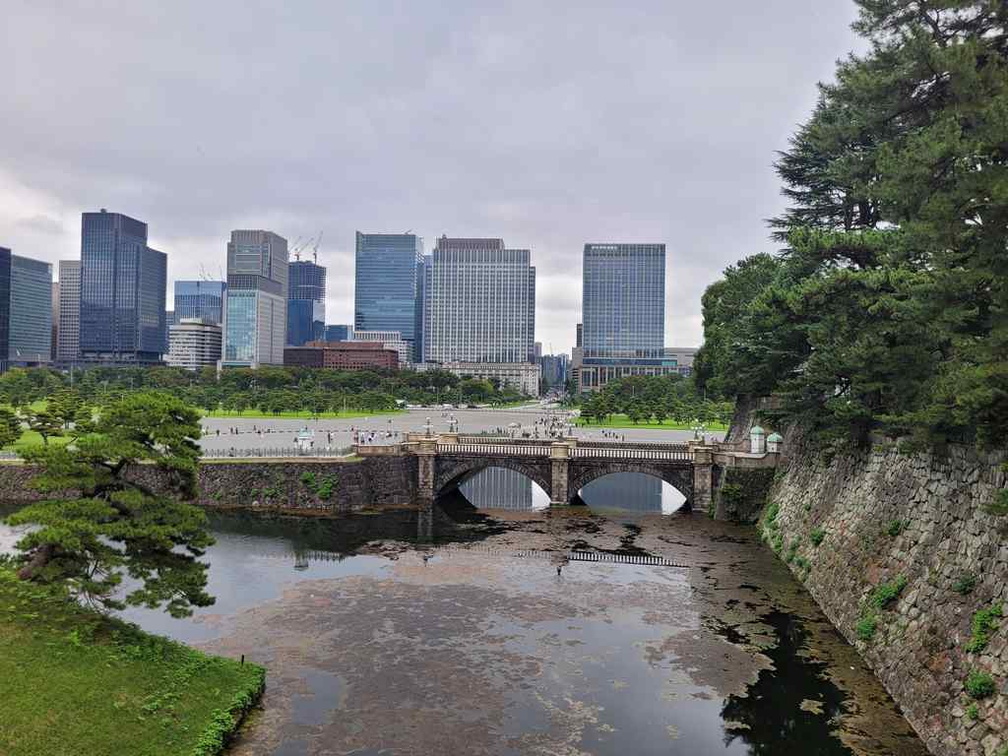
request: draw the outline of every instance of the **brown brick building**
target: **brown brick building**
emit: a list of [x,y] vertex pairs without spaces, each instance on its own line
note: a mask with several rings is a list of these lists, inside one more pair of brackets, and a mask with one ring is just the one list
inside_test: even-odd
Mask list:
[[284,366],[322,367],[340,370],[398,369],[398,353],[394,350],[385,348],[381,342],[334,342],[314,341],[299,347],[287,347],[284,351]]

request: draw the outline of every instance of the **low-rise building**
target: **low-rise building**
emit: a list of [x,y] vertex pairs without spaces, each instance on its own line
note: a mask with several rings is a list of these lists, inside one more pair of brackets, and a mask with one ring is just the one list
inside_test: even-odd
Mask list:
[[387,349],[391,349],[397,352],[400,368],[412,364],[413,345],[403,339],[401,333],[397,331],[355,330],[352,333],[352,341],[367,342],[380,342]]
[[399,365],[397,351],[390,349],[386,349],[381,342],[366,342],[356,341],[334,342],[314,341],[299,347],[287,347],[284,351],[284,366],[327,368],[342,370],[397,369]]
[[485,378],[498,380],[500,384],[510,386],[528,396],[538,396],[540,385],[540,366],[532,363],[476,363],[450,362],[435,365],[431,363],[430,368],[443,369],[461,377]]
[[634,376],[679,375],[685,377],[691,375],[693,360],[698,348],[664,348],[655,354],[647,356],[620,355],[616,353],[603,357],[585,357],[583,348],[574,347],[571,371],[576,378],[578,393],[600,390],[611,380]]
[[169,326],[169,350],[167,358],[167,365],[195,371],[206,366],[215,366],[221,360],[223,335],[221,326],[200,318],[184,318],[179,322]]

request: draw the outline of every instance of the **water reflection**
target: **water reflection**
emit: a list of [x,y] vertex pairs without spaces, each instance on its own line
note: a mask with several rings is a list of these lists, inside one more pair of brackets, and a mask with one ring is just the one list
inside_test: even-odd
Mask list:
[[[578,502],[600,511],[633,512],[645,514],[671,514],[679,510],[685,502],[685,497],[677,489],[656,477],[638,473],[613,473],[592,481],[577,493]],[[479,509],[518,511],[542,511],[549,507],[549,497],[542,488],[520,472],[498,467],[489,467],[475,474],[460,484],[458,491],[471,505]]]

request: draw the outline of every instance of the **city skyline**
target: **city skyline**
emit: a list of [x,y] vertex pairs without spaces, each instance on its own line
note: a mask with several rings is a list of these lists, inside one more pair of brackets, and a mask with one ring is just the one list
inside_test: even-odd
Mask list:
[[[835,61],[857,45],[847,25],[856,12],[852,4],[812,4],[786,0],[769,7],[740,5],[727,24],[713,8],[644,3],[635,9],[473,5],[448,18],[444,8],[400,7],[393,19],[370,4],[311,7],[277,24],[267,9],[161,7],[157,18],[165,34],[144,45],[142,2],[133,13],[87,14],[82,9],[18,6],[8,16],[10,58],[33,65],[12,65],[6,122],[18,125],[0,147],[0,244],[52,263],[74,256],[81,209],[106,205],[149,222],[152,246],[170,252],[168,279],[223,278],[220,239],[232,228],[270,227],[293,241],[326,230],[318,261],[332,271],[327,304],[329,322],[353,323],[353,262],[355,229],[414,233],[431,241],[443,233],[471,236],[497,234],[536,253],[539,326],[544,351],[569,351],[580,307],[577,261],[586,240],[666,242],[669,267],[665,331],[670,344],[700,343],[700,294],[725,266],[745,254],[776,249],[762,221],[785,206],[771,163],[817,98],[815,79],[830,80]],[[138,109],[129,99],[98,96],[112,71],[128,87],[160,92],[156,106]],[[783,45],[753,55],[750,39],[769,30],[803,30]],[[244,111],[253,91],[273,105],[234,134],[234,115]],[[240,43],[261,28],[272,28],[269,55]],[[176,59],[178,38],[185,38],[189,54],[166,69],[155,61]],[[368,52],[376,42],[395,52],[375,62]]]

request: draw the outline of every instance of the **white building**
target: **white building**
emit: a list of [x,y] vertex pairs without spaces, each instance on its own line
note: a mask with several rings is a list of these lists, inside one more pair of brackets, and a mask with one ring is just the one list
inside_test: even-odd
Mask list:
[[225,365],[253,367],[263,364],[282,365],[287,333],[288,261],[288,247],[286,239],[270,231],[258,230],[234,230],[227,246],[227,281],[228,293],[226,305],[223,361]]
[[206,366],[215,366],[221,358],[222,348],[222,330],[221,326],[196,318],[185,318],[180,323],[169,326],[169,352],[166,360],[168,365],[194,371]]
[[443,235],[437,242],[432,254],[424,258],[423,296],[423,360],[458,374],[496,378],[532,396],[538,395],[540,375],[534,352],[536,270],[530,263],[530,251],[526,249],[507,249],[501,238],[449,238]]
[[353,330],[351,340],[365,342],[381,342],[384,348],[397,351],[400,367],[407,367],[412,364],[413,350],[413,345],[403,339],[401,333],[397,331]]

